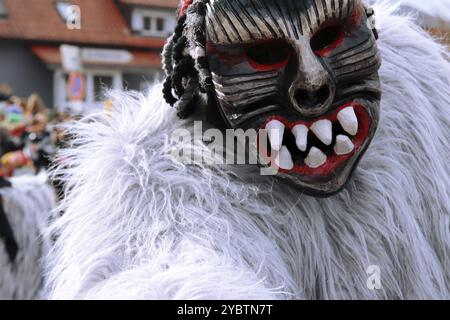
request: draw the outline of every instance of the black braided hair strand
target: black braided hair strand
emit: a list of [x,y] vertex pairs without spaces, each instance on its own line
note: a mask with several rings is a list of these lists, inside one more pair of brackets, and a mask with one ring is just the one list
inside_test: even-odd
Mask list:
[[185,118],[194,112],[199,92],[205,92],[212,82],[207,59],[205,55],[206,36],[205,27],[206,6],[209,0],[196,0],[178,20],[174,33],[168,40],[166,44],[162,55],[163,59],[163,66],[166,76],[163,86],[163,94],[166,102],[175,107],[180,118]]

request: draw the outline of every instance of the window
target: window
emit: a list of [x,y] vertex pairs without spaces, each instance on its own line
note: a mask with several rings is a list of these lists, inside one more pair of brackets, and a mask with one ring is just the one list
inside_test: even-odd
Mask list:
[[137,7],[135,7],[132,12],[131,19],[131,27],[133,31],[143,36],[156,37],[167,37],[172,31],[176,25],[176,18],[173,12],[167,10],[157,9],[152,9]]
[[105,98],[105,91],[110,89],[113,88],[113,77],[111,76],[95,76],[93,77],[94,83],[94,98],[96,102],[101,102],[106,99]]
[[148,16],[144,16],[143,19],[142,31],[155,31],[155,29],[157,33],[161,33],[165,31],[165,19],[160,17],[155,18]]
[[166,19],[162,17],[145,15],[143,16],[142,17],[142,23],[141,32],[145,35],[155,36],[159,36],[163,35],[166,31]]
[[143,30],[149,31],[153,28],[151,28],[151,24],[152,20],[151,17],[144,17],[143,20]]
[[159,32],[163,32],[165,29],[165,20],[162,18],[157,18],[156,21],[156,30]]
[[8,13],[6,9],[6,7],[3,0],[0,0],[0,18],[5,17],[9,14]]

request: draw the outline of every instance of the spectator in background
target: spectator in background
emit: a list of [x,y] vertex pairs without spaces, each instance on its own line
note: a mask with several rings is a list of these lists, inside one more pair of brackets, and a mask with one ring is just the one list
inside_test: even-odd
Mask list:
[[27,131],[34,132],[40,132],[45,131],[47,123],[47,109],[42,100],[35,92],[28,99],[24,112],[26,124],[27,124]]
[[0,163],[3,176],[12,176],[17,168],[27,167],[37,173],[43,168],[48,168],[51,162],[50,157],[55,152],[55,148],[52,137],[52,133],[48,126],[47,109],[40,98],[37,94],[33,94],[28,98],[26,103],[21,99],[17,97],[12,97],[3,103],[2,130],[2,142],[3,146],[0,155]]

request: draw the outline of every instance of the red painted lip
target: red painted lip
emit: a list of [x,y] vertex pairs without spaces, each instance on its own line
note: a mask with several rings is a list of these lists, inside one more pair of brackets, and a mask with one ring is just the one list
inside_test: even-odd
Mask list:
[[[291,122],[280,116],[271,116],[265,121],[261,129],[264,129],[269,121],[273,120],[277,120],[283,123],[287,130],[292,130],[293,127],[299,124],[303,124],[309,128],[313,123],[319,120],[326,119],[332,122],[337,122],[337,114],[343,109],[349,107],[353,107],[358,119],[358,133],[351,139],[354,145],[354,150],[350,153],[346,155],[338,155],[334,154],[328,157],[327,162],[319,168],[311,168],[305,165],[296,164],[292,170],[285,170],[280,168],[279,171],[283,173],[294,173],[306,176],[314,176],[327,177],[340,168],[360,150],[367,138],[371,127],[372,120],[366,109],[361,105],[354,102],[351,102],[335,109],[331,112],[322,116],[310,120]],[[267,150],[263,150],[259,149],[261,156],[268,155]],[[275,163],[272,158],[265,156],[265,159],[275,165]]]

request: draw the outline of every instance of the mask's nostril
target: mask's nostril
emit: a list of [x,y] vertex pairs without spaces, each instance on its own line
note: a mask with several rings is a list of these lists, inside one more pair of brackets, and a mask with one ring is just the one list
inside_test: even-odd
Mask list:
[[331,92],[329,85],[323,85],[319,90],[315,91],[308,90],[302,89],[297,89],[295,92],[295,98],[299,106],[306,108],[312,108],[316,107],[320,108],[324,104],[325,104],[330,96]]

